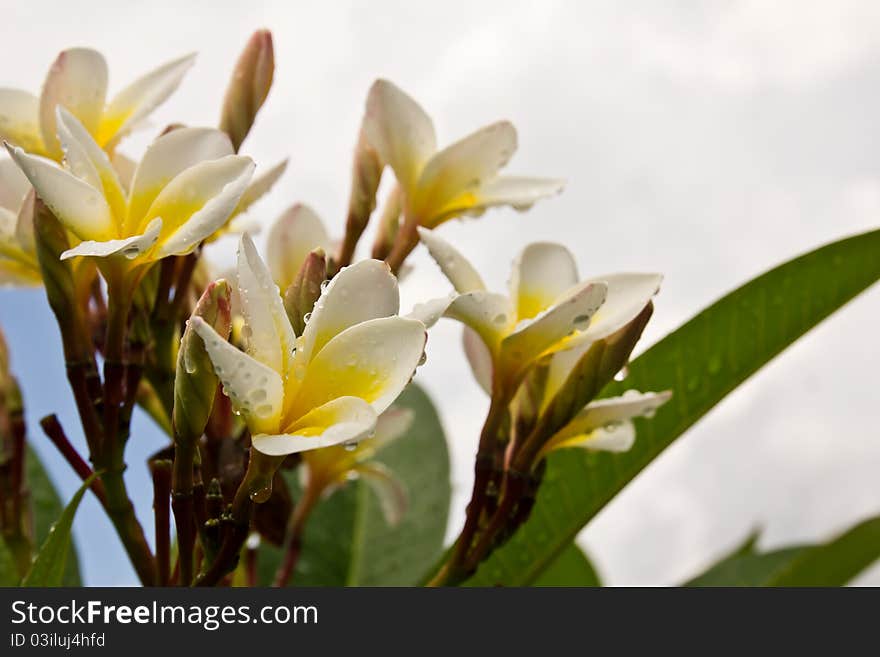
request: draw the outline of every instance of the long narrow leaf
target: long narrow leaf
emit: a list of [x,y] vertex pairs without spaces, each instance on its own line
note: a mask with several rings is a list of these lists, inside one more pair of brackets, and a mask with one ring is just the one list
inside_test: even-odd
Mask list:
[[825,544],[789,547],[759,554],[753,547],[753,542],[745,549],[740,549],[724,558],[684,585],[701,587],[720,586],[740,586],[747,587],[770,586],[843,586],[880,558],[880,517],[873,517],[860,523]]
[[65,508],[58,519],[49,531],[47,538],[40,548],[28,573],[22,581],[22,586],[29,587],[42,587],[61,586],[63,582],[66,568],[68,554],[72,540],[71,533],[73,520],[83,497],[96,475],[92,474],[82,485]]

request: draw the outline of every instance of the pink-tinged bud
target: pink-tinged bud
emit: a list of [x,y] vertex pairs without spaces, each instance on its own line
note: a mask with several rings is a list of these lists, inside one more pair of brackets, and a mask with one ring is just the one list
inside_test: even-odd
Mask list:
[[288,316],[297,335],[302,335],[306,324],[306,315],[311,313],[315,303],[322,293],[322,285],[327,277],[327,260],[323,249],[318,248],[312,251],[306,258],[295,280],[285,292],[284,303]]
[[[178,355],[174,392],[173,422],[175,439],[179,446],[191,447],[204,431],[212,410],[218,381],[202,340],[188,323],[182,338]],[[229,285],[224,279],[209,284],[196,306],[193,315],[201,318],[225,339],[229,336],[232,322]]]
[[274,73],[274,53],[271,33],[267,30],[258,30],[251,37],[239,58],[226,93],[219,128],[228,134],[237,153],[252,126],[258,112],[265,101],[271,87]]
[[355,248],[376,206],[376,195],[379,185],[384,164],[377,153],[369,143],[362,128],[355,151],[352,173],[352,182],[345,234],[337,260],[339,266],[346,266],[351,263]]

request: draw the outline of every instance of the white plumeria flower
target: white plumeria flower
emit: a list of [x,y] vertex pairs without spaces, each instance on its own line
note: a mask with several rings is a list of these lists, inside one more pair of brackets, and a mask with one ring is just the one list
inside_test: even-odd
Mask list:
[[364,134],[383,162],[392,168],[404,195],[404,213],[407,221],[432,229],[446,220],[464,215],[478,215],[493,206],[511,206],[517,209],[526,209],[542,198],[556,194],[563,189],[564,180],[499,175],[499,170],[504,167],[517,148],[516,130],[510,122],[503,121],[492,124],[438,151],[433,123],[426,113],[414,100],[393,84],[385,80],[377,80],[369,91],[364,125]]
[[193,318],[195,330],[202,337],[216,373],[236,410],[242,414],[252,435],[253,448],[265,454],[277,456],[367,439],[375,430],[378,416],[388,408],[409,382],[424,353],[427,332],[422,322],[397,316],[399,305],[397,281],[382,261],[365,260],[341,270],[324,289],[300,338],[296,336],[284,309],[281,297],[268,269],[258,255],[251,239],[246,234],[241,241],[238,256],[238,285],[245,324],[246,354],[221,338],[200,318]]
[[267,262],[273,278],[282,291],[286,290],[295,280],[305,260],[311,251],[317,248],[330,249],[332,244],[330,237],[321,219],[308,205],[296,204],[284,212],[271,227],[268,235],[267,254]]
[[634,390],[627,390],[622,396],[597,400],[590,403],[583,409],[562,429],[553,436],[542,448],[536,460],[554,450],[568,448],[582,448],[595,451],[625,452],[631,448],[635,441],[636,433],[632,419],[636,417],[651,417],[656,410],[670,399],[672,395],[671,391],[641,393]]
[[474,373],[483,388],[492,394],[503,388],[511,396],[530,366],[540,359],[549,359],[551,371],[556,378],[548,389],[549,400],[580,357],[592,343],[613,333],[627,324],[639,314],[658,290],[662,277],[658,274],[621,273],[580,281],[573,256],[564,246],[550,243],[535,243],[528,245],[514,263],[508,296],[487,291],[482,279],[468,260],[449,244],[430,231],[420,229],[421,239],[458,294],[450,299],[432,301],[417,308],[413,313],[429,325],[442,315],[458,320],[466,325],[465,350]]
[[134,128],[173,93],[194,61],[195,55],[191,54],[169,62],[136,80],[107,102],[108,69],[104,57],[97,51],[84,48],[73,48],[60,53],[48,72],[39,98],[26,91],[6,88],[0,89],[0,137],[30,152],[59,161],[62,155],[61,145],[56,135],[56,107],[61,105],[76,117],[101,148],[111,152],[117,142]]
[[24,201],[31,188],[30,184],[14,162],[5,158],[0,161],[0,286],[39,286],[42,281],[33,238],[33,228],[30,215],[26,210]]
[[19,148],[6,147],[40,197],[59,220],[81,243],[62,254],[62,259],[78,256],[124,259],[148,262],[169,256],[186,254],[224,225],[237,206],[253,174],[254,164],[249,157],[233,155],[228,136],[218,130],[201,128],[181,128],[159,137],[148,149],[134,174],[130,192],[124,189],[107,155],[84,127],[71,113],[59,106],[57,110],[58,135],[65,154],[65,169],[44,158],[28,154]]

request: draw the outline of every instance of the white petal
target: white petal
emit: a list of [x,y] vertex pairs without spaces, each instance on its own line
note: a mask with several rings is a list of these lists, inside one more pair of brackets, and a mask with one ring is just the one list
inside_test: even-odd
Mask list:
[[116,238],[115,220],[109,206],[101,193],[86,183],[46,159],[27,154],[19,148],[13,148],[7,145],[10,154],[34,187],[40,197],[57,218],[80,239],[101,241]]
[[465,326],[463,330],[463,347],[474,377],[487,394],[491,395],[492,389],[493,363],[492,355],[485,343],[479,335],[469,327]]
[[545,312],[531,320],[527,320],[510,335],[503,340],[501,348],[502,366],[508,373],[523,372],[526,366],[542,355],[562,347],[564,338],[586,325],[605,299],[607,288],[603,282],[584,283]]
[[117,150],[111,156],[111,162],[123,187],[127,190],[131,190],[134,174],[138,165],[133,159],[123,154]]
[[457,296],[450,305],[446,312],[447,317],[460,321],[478,333],[491,351],[495,352],[504,336],[510,331],[514,323],[513,311],[508,298],[500,294],[483,291],[476,291]]
[[636,431],[632,422],[626,421],[615,426],[609,427],[603,427],[595,430],[581,442],[570,444],[566,443],[565,446],[580,447],[594,451],[606,451],[616,453],[627,452],[633,445],[636,438]]
[[565,188],[565,181],[561,179],[512,176],[498,176],[481,186],[477,193],[477,205],[484,209],[488,207],[501,205],[510,206],[517,210],[527,210],[537,201],[560,193]]
[[619,273],[600,277],[593,280],[604,282],[608,287],[608,293],[605,301],[599,311],[594,315],[589,324],[572,342],[573,346],[585,345],[608,336],[620,329],[634,319],[647,305],[651,299],[659,290],[663,278],[661,274],[649,273]]
[[267,261],[273,277],[282,290],[286,290],[289,285],[293,283],[306,258],[312,250],[319,247],[329,249],[331,240],[320,218],[308,205],[296,204],[284,212],[271,227],[268,235],[267,252]]
[[31,189],[30,183],[17,165],[13,160],[4,157],[0,162],[0,208],[4,208],[16,215],[26,195]]
[[436,149],[436,137],[431,119],[415,101],[388,80],[376,80],[369,92],[363,126],[364,134],[383,162],[391,166],[400,184],[405,190],[412,191],[423,168]]
[[471,263],[459,252],[447,242],[430,230],[419,227],[418,231],[421,241],[428,249],[430,254],[457,292],[464,293],[480,290],[485,290],[485,285],[482,279]]
[[564,441],[579,435],[588,434],[599,428],[615,428],[616,424],[639,416],[650,416],[672,397],[671,391],[641,393],[631,389],[619,397],[609,398],[593,401],[577,414],[574,419],[552,438],[550,442]]
[[552,356],[545,386],[545,403],[552,399],[577,362],[589,349],[594,342],[610,335],[622,328],[636,317],[644,308],[658,290],[663,278],[660,274],[623,273],[607,275],[593,281],[602,281],[609,287],[606,300],[584,329],[567,339],[561,349]]
[[372,489],[378,500],[387,524],[392,527],[397,525],[403,519],[408,507],[408,497],[402,484],[386,466],[377,462],[357,464],[353,469]]
[[230,155],[220,159],[197,164],[178,175],[159,195],[150,208],[144,221],[148,221],[157,216],[161,216],[167,227],[160,238],[158,257],[185,254],[222,227],[231,215],[253,174],[255,166],[250,157]]
[[27,151],[41,153],[44,147],[39,125],[39,100],[33,95],[27,92],[15,89],[0,88],[0,137]]
[[230,399],[235,409],[243,413],[252,433],[277,432],[283,403],[283,385],[281,377],[271,368],[240,351],[216,333],[212,327],[199,317],[194,317],[189,320],[197,334],[203,339],[207,353],[212,362],[214,371],[222,383],[224,392]]
[[130,131],[175,91],[185,74],[195,61],[195,54],[190,54],[167,63],[139,78],[117,94],[108,104],[101,123],[99,140],[102,145],[111,144]]
[[56,119],[58,134],[67,166],[73,174],[96,189],[101,190],[115,216],[121,220],[125,217],[127,200],[116,172],[107,155],[78,120],[60,104],[56,110]]
[[247,330],[247,352],[254,358],[271,367],[284,378],[292,366],[292,356],[295,345],[296,336],[288,319],[278,290],[265,264],[260,258],[249,235],[243,235],[239,244],[237,274],[241,308]]
[[540,242],[529,244],[514,262],[510,282],[511,299],[517,308],[517,318],[520,320],[532,318],[551,307],[564,293],[578,283],[577,265],[571,252],[561,244]]
[[22,249],[26,252],[35,256],[36,252],[36,245],[33,220],[34,216],[34,208],[36,193],[34,189],[29,184],[29,190],[19,208],[16,220],[15,236]]
[[268,193],[285,171],[289,161],[285,159],[253,179],[243,194],[235,211],[234,217],[247,211],[251,205]]
[[143,234],[121,239],[116,239],[104,241],[82,241],[76,247],[66,250],[61,254],[60,259],[65,260],[77,256],[85,256],[106,257],[119,255],[128,259],[135,259],[150,250],[158,240],[162,225],[161,218],[156,218],[148,226]]
[[302,357],[305,363],[314,358],[332,338],[346,329],[368,320],[396,315],[399,309],[399,294],[397,281],[386,263],[376,260],[364,260],[340,270],[327,286],[316,303],[303,333]]
[[379,416],[374,435],[369,442],[374,450],[378,450],[404,436],[411,428],[415,419],[415,412],[410,408],[391,406]]
[[412,311],[405,316],[408,318],[418,320],[424,324],[426,328],[431,328],[445,313],[456,297],[456,293],[450,293],[449,295],[429,300],[415,305]]
[[481,186],[496,176],[499,169],[507,163],[517,147],[517,137],[515,127],[509,121],[501,121],[485,127],[440,151],[428,162],[418,181],[418,193],[413,201],[413,210],[422,225],[432,227],[437,224],[432,220],[443,211],[444,206],[466,193],[476,192]]
[[263,453],[278,456],[306,451],[351,442],[356,442],[368,437],[375,429],[377,418],[375,410],[367,403],[357,397],[340,397],[314,409],[302,417],[282,434],[258,434],[253,436],[252,441],[254,448]]
[[42,89],[39,112],[42,138],[46,148],[53,157],[60,157],[60,148],[56,135],[56,106],[61,105],[68,109],[83,125],[92,134],[97,134],[104,108],[108,76],[107,65],[102,55],[94,50],[83,48],[71,48],[60,53],[50,69]]
[[130,227],[138,225],[158,195],[178,174],[201,162],[214,160],[233,154],[233,147],[226,133],[211,128],[181,128],[172,131],[158,138],[149,146],[135,172],[130,187],[129,211],[126,225]]
[[399,395],[411,379],[423,355],[426,338],[425,327],[420,322],[395,316],[369,320],[348,328],[328,342],[309,363],[297,398],[292,407],[291,417],[296,417],[337,397],[346,396],[358,397],[373,405],[377,413],[384,412]]

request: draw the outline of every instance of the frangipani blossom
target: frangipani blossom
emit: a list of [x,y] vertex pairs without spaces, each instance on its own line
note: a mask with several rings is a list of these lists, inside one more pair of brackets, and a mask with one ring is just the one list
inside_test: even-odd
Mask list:
[[196,332],[202,337],[216,373],[236,409],[242,414],[251,432],[254,449],[275,456],[363,440],[375,431],[377,420],[408,384],[425,351],[426,329],[422,322],[397,316],[399,301],[397,282],[385,263],[368,259],[341,270],[324,289],[301,336],[297,337],[287,316],[277,287],[247,234],[242,238],[238,255],[238,284],[245,325],[246,354],[221,338],[199,318],[192,318]]
[[359,478],[366,482],[376,494],[388,524],[393,526],[401,520],[407,506],[407,496],[406,492],[391,470],[375,458],[379,450],[401,437],[408,431],[414,419],[414,413],[409,409],[392,406],[379,416],[373,437],[354,446],[337,445],[306,452],[302,455],[301,476],[303,487],[313,486],[326,496],[353,478]]
[[615,332],[639,314],[658,290],[662,277],[658,274],[620,273],[580,282],[574,257],[564,246],[550,243],[535,243],[528,245],[514,263],[508,295],[489,292],[471,263],[449,244],[430,231],[420,229],[421,239],[458,294],[450,300],[439,300],[422,305],[416,312],[429,324],[443,314],[466,324],[465,350],[475,375],[481,386],[492,394],[501,389],[512,395],[531,365],[538,361],[549,360],[553,383],[547,385],[549,399],[590,344]]
[[321,219],[308,205],[296,204],[284,212],[275,222],[269,230],[267,248],[267,262],[273,278],[283,292],[293,283],[309,253],[318,247],[328,251],[331,246],[331,239]]
[[29,182],[12,160],[2,159],[0,163],[0,286],[36,286],[41,284],[41,274],[35,250],[30,212],[26,211],[25,200],[31,188]]
[[433,122],[418,103],[389,81],[378,79],[371,88],[368,96],[364,129],[367,138],[383,162],[392,168],[405,196],[405,214],[408,220],[430,229],[456,216],[480,214],[492,206],[506,205],[521,209],[527,208],[540,199],[560,192],[565,182],[557,179],[499,176],[499,170],[505,166],[517,148],[516,130],[510,122],[502,121],[489,125],[438,152]]
[[48,160],[7,145],[9,152],[47,206],[80,243],[62,254],[62,259],[78,256],[134,260],[148,262],[169,256],[186,254],[224,225],[237,206],[253,174],[254,164],[249,157],[233,155],[228,137],[217,129],[181,128],[159,137],[148,149],[134,174],[129,192],[124,188],[107,155],[79,121],[60,105],[57,110],[59,138],[65,154],[64,169]]
[[60,161],[63,149],[57,137],[56,106],[62,106],[75,116],[102,149],[111,152],[119,140],[133,129],[172,94],[193,62],[196,55],[191,54],[167,63],[136,80],[107,102],[108,69],[104,57],[97,51],[85,48],[73,48],[61,52],[48,72],[39,98],[26,91],[6,88],[0,89],[0,137],[29,152]]

